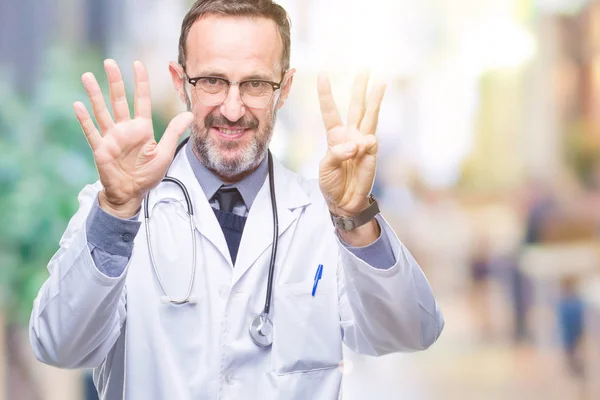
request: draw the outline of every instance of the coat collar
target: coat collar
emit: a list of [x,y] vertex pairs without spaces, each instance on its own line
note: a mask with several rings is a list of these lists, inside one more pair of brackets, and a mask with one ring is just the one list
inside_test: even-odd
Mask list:
[[[234,281],[238,280],[272,244],[273,230],[273,220],[269,180],[268,174],[250,209],[242,238],[234,271]],[[215,246],[225,261],[233,266],[226,242],[220,226],[205,194],[195,176],[186,153],[182,151],[177,155],[170,168],[168,174],[180,180],[186,187],[190,195],[194,211],[194,221],[197,231]],[[277,209],[279,224],[279,236],[283,235],[300,214],[300,208],[309,205],[311,201],[306,192],[301,186],[302,178],[288,169],[274,157],[273,164]],[[169,197],[179,200],[185,205],[183,192],[174,185],[163,183],[151,192],[150,205],[162,198]]]

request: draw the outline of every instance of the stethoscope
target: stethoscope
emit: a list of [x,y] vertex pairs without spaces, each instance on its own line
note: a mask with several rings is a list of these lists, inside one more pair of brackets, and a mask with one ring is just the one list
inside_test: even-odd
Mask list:
[[[251,338],[256,345],[262,347],[269,347],[273,342],[273,324],[269,317],[274,270],[278,243],[278,218],[274,185],[273,162],[270,150],[268,153],[268,169],[270,193],[273,218],[273,242],[271,253],[265,302],[263,311],[252,319],[249,328],[249,333]],[[151,244],[151,238],[149,218],[149,203],[150,191],[146,196],[144,204],[144,214],[146,226],[146,237],[152,266],[160,287],[164,295],[160,297],[163,304],[173,304],[180,305],[188,303],[193,305],[197,302],[196,297],[192,295],[194,280],[196,269],[196,247],[193,242],[195,235],[194,231],[195,227],[193,220],[193,209],[189,193],[185,185],[179,180],[173,177],[165,176],[160,183],[167,182],[175,184],[180,188],[184,195],[187,207],[187,211],[192,241],[192,270],[190,278],[190,282],[185,297],[178,299],[172,297],[168,295],[156,265]],[[183,142],[178,145],[175,152],[174,159],[190,138],[188,136]]]

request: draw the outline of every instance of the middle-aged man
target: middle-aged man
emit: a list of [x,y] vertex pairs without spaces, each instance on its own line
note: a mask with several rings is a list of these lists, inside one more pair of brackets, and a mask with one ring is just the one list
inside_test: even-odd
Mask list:
[[[88,72],[81,77],[90,99],[98,129],[82,102],[73,106],[93,153],[100,181],[81,190],[78,210],[71,220],[48,267],[50,274],[35,301],[30,323],[31,344],[38,360],[63,368],[94,368],[95,383],[102,399],[336,399],[340,395],[342,342],[355,352],[376,356],[395,352],[427,349],[440,335],[444,321],[423,272],[378,211],[376,200],[370,194],[376,171],[377,140],[374,134],[385,86],[376,84],[367,97],[368,74],[357,74],[346,124],[338,114],[327,77],[321,75],[317,83],[328,148],[319,168],[319,182],[308,182],[271,158],[268,150],[277,110],[282,107],[290,91],[295,70],[290,68],[290,25],[285,10],[270,0],[197,0],[182,23],[178,63],[171,62],[169,68],[174,86],[189,111],[174,117],[159,143],[154,140],[147,70],[135,61],[134,118],[130,116],[120,69],[112,59],[104,63],[110,86],[111,116],[95,76]],[[191,139],[176,153],[177,142],[189,126]],[[172,181],[160,183],[165,176],[176,178],[182,187]]]

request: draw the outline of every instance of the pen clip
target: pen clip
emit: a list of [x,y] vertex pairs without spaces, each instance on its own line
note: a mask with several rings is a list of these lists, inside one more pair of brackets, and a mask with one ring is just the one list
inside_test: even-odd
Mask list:
[[313,287],[312,294],[313,298],[315,295],[319,280],[322,278],[323,265],[321,264],[320,263],[315,274],[314,282]]
[[319,264],[315,274],[314,280],[316,280],[321,279],[322,275],[323,265],[321,264]]

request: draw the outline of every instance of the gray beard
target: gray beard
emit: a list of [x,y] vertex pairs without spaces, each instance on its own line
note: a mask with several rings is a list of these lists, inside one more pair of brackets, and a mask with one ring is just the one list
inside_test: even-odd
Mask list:
[[[239,148],[242,152],[235,158],[230,160],[222,157],[219,144],[209,136],[208,128],[200,128],[194,120],[190,126],[191,134],[190,141],[193,149],[200,162],[207,168],[215,172],[222,177],[235,177],[257,168],[267,154],[268,149],[273,133],[279,99],[277,98],[273,112],[272,118],[269,119],[265,127],[261,130],[256,129],[254,134],[249,144],[246,148],[241,148],[240,143],[230,142],[223,145],[228,150]],[[192,105],[186,90],[185,98],[188,111],[191,111]]]
[[[194,121],[191,126],[191,144],[197,157],[204,166],[223,177],[233,177],[238,176],[246,172],[257,168],[266,155],[272,134],[272,123],[262,131],[269,134],[265,137],[256,133],[247,147],[242,149],[239,155],[233,159],[225,159],[221,154],[219,144],[215,142],[212,138],[208,136],[208,128],[200,129]],[[225,148],[229,150],[241,146],[237,143],[226,143]],[[265,140],[260,140],[264,137]]]

